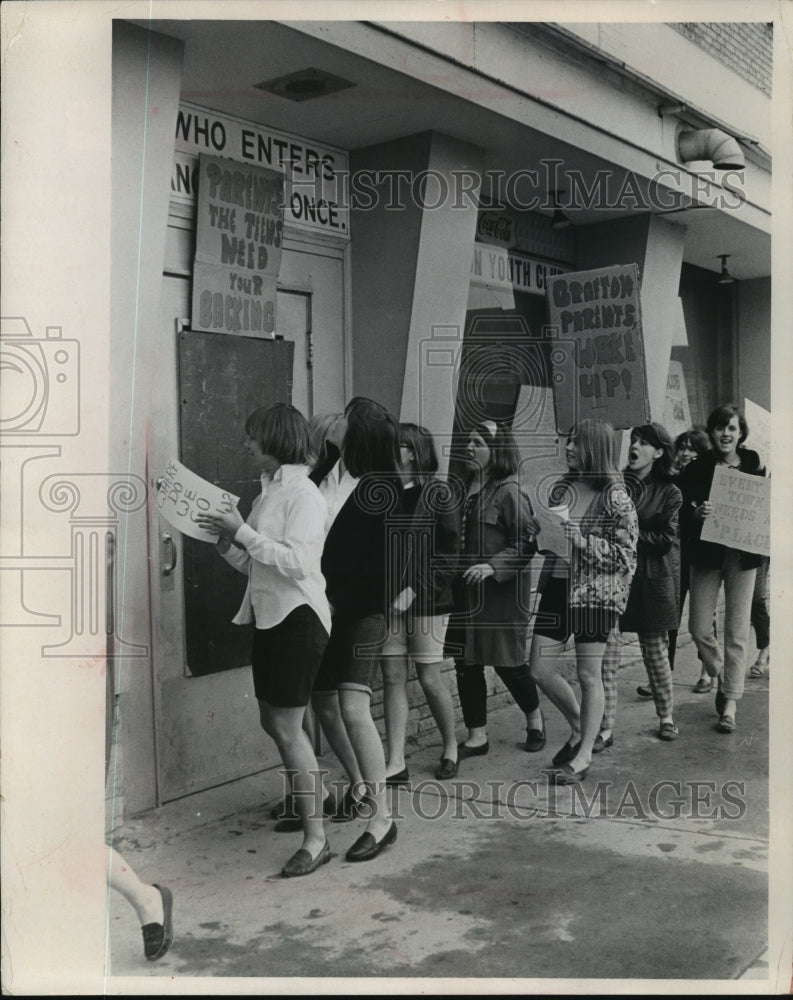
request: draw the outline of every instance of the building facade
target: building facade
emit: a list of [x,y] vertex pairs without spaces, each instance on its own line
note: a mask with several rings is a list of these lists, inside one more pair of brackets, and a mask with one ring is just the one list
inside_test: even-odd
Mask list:
[[[147,501],[120,521],[115,576],[120,623],[114,648],[120,789],[125,811],[135,812],[279,763],[261,736],[242,639],[227,622],[235,610],[235,582],[205,545],[174,532],[157,507],[158,485],[173,458],[244,498],[253,489],[239,449],[243,419],[252,407],[287,397],[308,415],[340,411],[352,395],[372,396],[404,420],[421,422],[435,433],[444,467],[453,470],[459,437],[482,415],[512,421],[520,442],[524,483],[533,494],[562,464],[554,401],[555,353],[567,333],[549,322],[548,289],[555,276],[632,265],[638,278],[645,386],[620,383],[619,393],[643,392],[649,416],[676,430],[702,421],[719,402],[746,400],[770,410],[771,274],[771,32],[765,24],[593,24],[163,20],[113,23],[111,458],[146,487]],[[255,178],[274,178],[284,185],[282,213],[266,236],[243,218]],[[200,303],[201,225],[221,229],[225,290]],[[247,301],[241,280],[264,245],[272,264],[270,310]],[[208,208],[197,181],[214,162],[218,171],[218,204]],[[604,417],[611,414],[607,380],[586,390],[603,394]]]

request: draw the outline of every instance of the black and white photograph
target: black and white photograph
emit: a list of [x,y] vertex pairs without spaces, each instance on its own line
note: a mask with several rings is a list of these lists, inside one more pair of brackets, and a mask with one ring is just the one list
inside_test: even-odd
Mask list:
[[9,995],[374,994],[776,995],[793,989],[790,601],[790,318],[793,308],[793,12],[790,2],[398,2],[10,0],[2,5],[1,667],[3,992]]

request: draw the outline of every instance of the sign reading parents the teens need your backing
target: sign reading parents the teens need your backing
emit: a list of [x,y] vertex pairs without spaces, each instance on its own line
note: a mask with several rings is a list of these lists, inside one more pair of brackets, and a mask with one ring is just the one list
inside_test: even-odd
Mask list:
[[196,219],[196,249],[194,262],[191,323],[193,330],[273,338],[276,324],[276,284],[281,262],[283,176],[277,172],[202,154],[199,159],[200,173]]
[[733,548],[766,556],[770,556],[770,479],[747,474],[731,468],[717,466],[714,473],[709,499],[713,507],[713,513],[704,521],[701,536],[702,541],[714,542]]
[[616,429],[623,429],[646,423],[649,419],[644,349],[641,328],[638,271],[635,263],[555,276],[547,278],[550,325],[556,329],[556,337],[551,343],[554,398],[558,431],[565,434],[573,424],[582,419],[591,418],[608,421]]

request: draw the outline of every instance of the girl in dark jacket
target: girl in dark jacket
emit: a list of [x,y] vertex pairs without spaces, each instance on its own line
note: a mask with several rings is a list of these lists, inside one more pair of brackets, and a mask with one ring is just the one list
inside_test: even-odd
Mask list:
[[383,692],[387,750],[386,782],[391,785],[405,784],[410,779],[404,759],[405,736],[409,707],[407,693],[408,663],[414,661],[417,676],[442,737],[443,751],[435,776],[439,779],[451,779],[457,774],[457,753],[453,699],[442,675],[444,638],[448,615],[452,608],[452,580],[455,573],[459,544],[459,526],[450,486],[436,478],[438,459],[432,436],[428,430],[413,423],[401,423],[400,428],[400,447],[404,484],[402,514],[406,524],[397,534],[400,550],[393,569],[399,575],[394,588],[397,594],[389,613],[389,634],[382,652]]
[[[708,416],[707,427],[714,451],[692,462],[681,474],[678,481],[683,497],[681,513],[681,531],[691,555],[689,628],[709,676],[717,678],[716,710],[719,715],[718,730],[725,733],[734,732],[737,706],[743,692],[750,621],[750,612],[757,568],[763,560],[760,555],[701,540],[702,524],[714,512],[709,498],[714,473],[718,465],[734,468],[748,475],[765,476],[766,471],[758,454],[741,446],[748,435],[748,426],[742,412],[734,405],[719,406]],[[723,584],[725,596],[724,652],[713,633],[712,622],[719,591]]]
[[460,758],[487,754],[487,692],[483,666],[492,665],[525,715],[527,730],[526,750],[539,751],[546,743],[537,690],[526,663],[526,641],[531,602],[529,562],[536,549],[536,536],[539,528],[530,504],[517,479],[519,455],[511,430],[488,419],[471,430],[466,450],[466,462],[471,476],[462,517],[461,570],[455,581],[455,607],[446,636],[446,654],[455,658],[458,690],[468,738],[457,746]]
[[[620,630],[637,633],[660,725],[659,738],[672,741],[679,734],[673,718],[672,676],[668,656],[668,630],[679,625],[679,586],[680,568],[678,534],[678,518],[683,497],[671,477],[674,458],[671,438],[664,427],[656,422],[632,428],[627,468],[623,474],[624,481],[636,509],[639,529],[636,570],[632,580],[627,605],[620,619]],[[602,664],[606,707],[599,737],[602,749],[611,744],[616,702],[618,657],[605,656]]]

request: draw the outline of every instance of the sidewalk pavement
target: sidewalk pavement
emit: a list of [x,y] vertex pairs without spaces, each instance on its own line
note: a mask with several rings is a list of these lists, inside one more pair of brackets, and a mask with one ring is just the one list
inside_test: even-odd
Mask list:
[[[625,648],[619,679],[619,707],[613,748],[595,757],[588,778],[576,788],[550,788],[542,772],[569,734],[559,713],[543,699],[548,737],[546,750],[531,755],[518,748],[525,730],[515,705],[490,713],[490,754],[464,761],[455,780],[441,784],[432,777],[441,751],[437,733],[429,733],[408,747],[412,789],[389,790],[399,815],[397,841],[372,862],[349,864],[343,854],[365,828],[364,819],[326,826],[334,859],[306,878],[282,879],[279,869],[301,843],[301,833],[275,834],[268,810],[282,796],[282,778],[275,769],[194,795],[124,822],[115,832],[115,843],[142,878],[170,886],[174,896],[174,945],[159,963],[145,962],[134,912],[117,893],[108,900],[110,992],[126,992],[123,977],[154,977],[136,983],[136,993],[159,992],[158,978],[185,977],[336,977],[325,984],[288,984],[289,992],[352,992],[338,977],[428,977],[425,992],[450,992],[440,978],[567,980],[544,985],[545,992],[565,992],[574,980],[658,980],[654,992],[675,992],[675,981],[742,980],[739,992],[765,994],[768,980],[768,678],[748,680],[733,735],[717,733],[713,696],[692,692],[700,669],[690,640],[679,649],[674,688],[679,740],[659,741],[653,702],[637,697],[636,686],[647,682],[635,642]],[[276,992],[275,985],[242,980],[237,992]],[[526,984],[501,983],[495,992],[526,992]],[[338,765],[329,751],[320,762],[338,779]],[[484,983],[454,987],[453,992],[487,992]],[[610,991],[606,982],[591,985],[590,991]],[[379,982],[377,992],[397,991]]]

